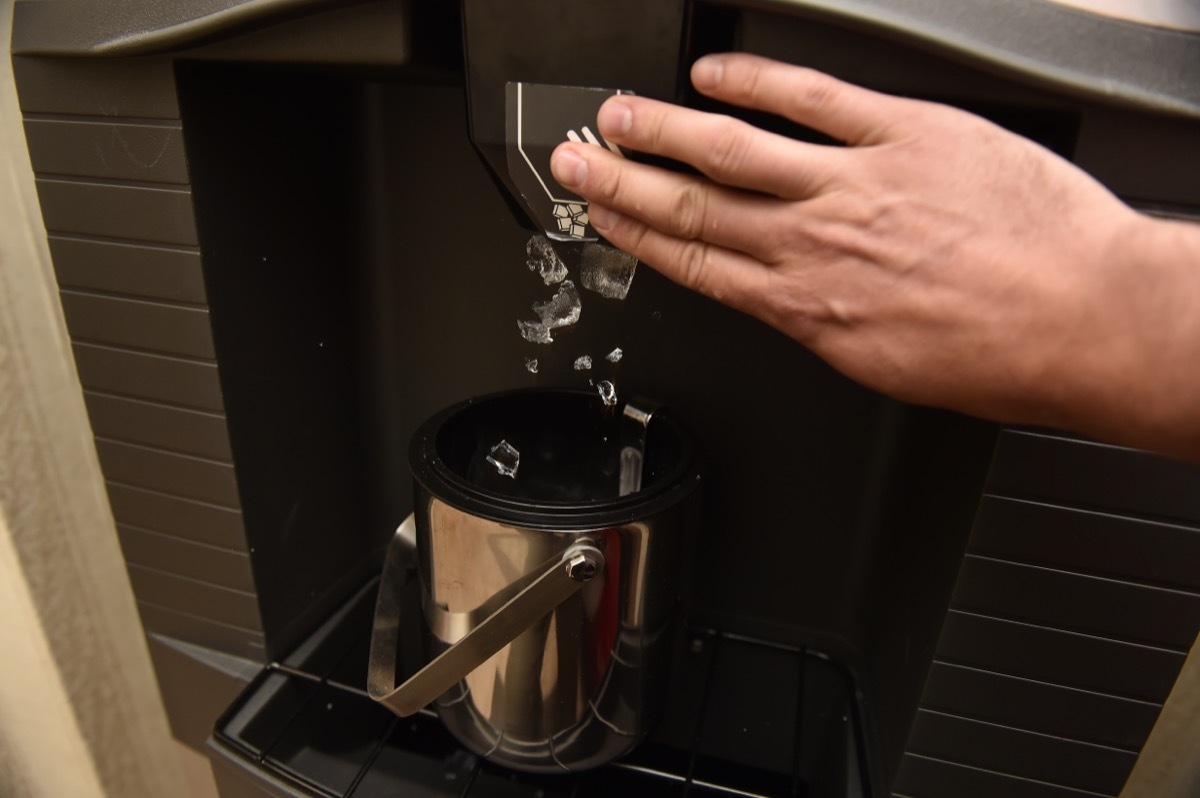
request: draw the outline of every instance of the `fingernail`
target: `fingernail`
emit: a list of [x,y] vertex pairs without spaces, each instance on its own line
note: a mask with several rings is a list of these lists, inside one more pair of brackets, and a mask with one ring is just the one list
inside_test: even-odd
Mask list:
[[628,132],[632,124],[632,112],[628,104],[618,99],[610,98],[601,107],[597,116],[597,124],[602,135],[609,136],[619,136]]
[[618,223],[621,217],[617,212],[607,208],[592,204],[589,209],[588,215],[590,224],[599,232],[604,232],[613,229]]
[[724,71],[724,65],[722,57],[710,55],[702,57],[694,63],[691,72],[692,84],[699,90],[711,90],[716,88],[722,80]]
[[586,181],[588,174],[588,166],[586,161],[570,150],[561,147],[552,154],[551,163],[551,170],[554,177],[561,185],[569,187],[582,185]]

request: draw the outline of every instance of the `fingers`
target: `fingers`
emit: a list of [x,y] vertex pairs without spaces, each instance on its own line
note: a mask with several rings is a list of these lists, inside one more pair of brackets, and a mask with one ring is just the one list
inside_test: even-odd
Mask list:
[[660,155],[690,164],[720,183],[791,199],[805,198],[820,191],[831,179],[844,155],[841,148],[804,143],[758,129],[744,122],[726,116],[706,113],[644,98],[622,95],[606,101],[598,113],[597,122],[601,132],[609,141],[639,151]]
[[757,307],[771,277],[769,269],[753,254],[765,238],[762,233],[773,214],[768,206],[780,201],[725,190],[703,180],[630,162],[596,146],[567,143],[558,146],[550,162],[557,181],[589,200],[589,221],[610,243],[644,261],[674,281],[731,306],[751,313],[762,310]]
[[[553,154],[551,164],[554,176],[561,184],[592,202],[634,218],[670,237],[689,240],[700,240],[716,246],[749,254],[769,261],[780,244],[775,241],[778,225],[774,224],[783,204],[779,200],[725,188],[703,179],[628,161],[601,148],[585,144],[563,143]],[[598,221],[592,216],[593,227]]]
[[896,118],[905,114],[912,108],[913,101],[875,92],[845,83],[820,72],[746,54],[732,53],[702,57],[692,67],[691,78],[698,91],[723,102],[769,112],[822,132],[851,145],[866,145],[880,141]]
[[753,258],[704,241],[678,238],[664,233],[634,218],[622,215],[606,207],[593,204],[589,209],[592,222],[611,244],[635,256],[677,283],[744,312],[761,314],[761,298],[770,294],[771,271]]

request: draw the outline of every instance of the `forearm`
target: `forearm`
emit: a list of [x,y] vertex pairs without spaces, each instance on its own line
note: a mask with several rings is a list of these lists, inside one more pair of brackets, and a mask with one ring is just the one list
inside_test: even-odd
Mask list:
[[1200,463],[1200,225],[1140,217],[1117,236],[1112,260],[1100,267],[1101,279],[1112,279],[1109,297],[1090,312],[1107,314],[1094,328],[1102,333],[1088,350],[1074,355],[1080,373],[1067,382],[1073,395],[1064,396],[1064,425],[1101,439],[1167,453]]

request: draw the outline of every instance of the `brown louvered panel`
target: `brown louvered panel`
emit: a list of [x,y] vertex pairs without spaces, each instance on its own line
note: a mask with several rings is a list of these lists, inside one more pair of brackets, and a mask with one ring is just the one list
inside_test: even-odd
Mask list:
[[92,428],[98,437],[139,444],[228,463],[232,462],[226,420],[223,414],[186,409],[85,390],[84,396]]
[[1095,577],[1039,566],[1032,566],[968,554],[963,562],[950,606],[976,613],[1136,643],[1171,648],[1184,655],[1196,638],[1196,630],[1200,628],[1200,595],[1192,592],[1147,586],[1105,577]]
[[928,710],[920,710],[913,725],[908,748],[910,752],[970,766],[1007,773],[1026,779],[1109,795],[1119,793],[1136,759],[1136,752],[1035,733],[1009,726],[979,721]]
[[255,590],[249,558],[246,553],[207,545],[122,524],[117,525],[123,553],[127,563],[213,584],[221,587],[247,592]]
[[194,246],[198,244],[190,192],[184,189],[53,178],[37,178],[37,189],[47,232],[81,235],[91,235],[112,239]]
[[233,590],[202,581],[190,579],[128,563],[127,568],[132,586],[138,599],[167,609],[204,619],[227,626],[261,633],[261,623],[255,596],[249,592]]
[[72,340],[154,351],[166,354],[207,359],[215,358],[208,310],[149,301],[109,297],[63,289],[61,297],[65,318]]
[[1136,750],[1143,744],[1161,709],[1160,703],[1130,699],[943,662],[933,662],[921,702],[927,709],[958,713],[978,720],[1012,726],[1043,734],[1132,750]]
[[1109,794],[1057,785],[982,768],[967,766],[907,752],[902,760],[893,789],[894,798],[1104,798]]
[[1158,586],[1200,590],[1200,529],[1182,524],[1161,523],[1112,514],[1082,510],[988,495],[982,503],[970,542],[971,553],[1040,565],[1062,568],[1092,575],[1114,577]]
[[178,124],[53,118],[26,119],[25,127],[33,169],[40,175],[65,175],[175,184],[186,184],[188,179],[181,128]]
[[1200,524],[1200,469],[1143,452],[1038,433],[1008,430],[999,435],[992,468],[988,480],[988,492],[993,495],[1042,501],[1048,504],[1111,512],[1136,519],[1171,521]]
[[942,795],[1116,795],[1156,720],[1200,625],[1200,470],[1135,450],[1093,443],[1057,433],[1005,430],[1000,437],[988,483],[989,493],[981,503],[909,741],[908,752],[894,791],[917,798],[937,798]]
[[63,288],[86,289],[107,293],[201,305],[207,303],[199,251],[195,248],[185,248],[129,242],[119,242],[51,235],[49,239],[51,253],[59,284]]
[[110,503],[117,522],[205,544],[241,552],[246,550],[245,528],[240,510],[182,498],[143,488],[109,482],[107,486]]
[[975,615],[952,610],[947,614],[936,655],[937,660],[1060,685],[1144,701],[1161,702],[1172,686],[1185,657],[1178,652],[1027,624]]
[[179,110],[175,89],[172,59],[165,58],[111,59],[63,59],[28,57],[15,57],[13,61],[21,109],[25,114],[38,113],[139,119],[179,120]]
[[261,663],[266,661],[264,638],[262,632],[218,623],[204,617],[189,614],[143,600],[140,595],[136,594],[140,618],[147,633],[154,633],[237,656],[247,658]]
[[217,713],[233,693],[211,664],[227,654],[253,664],[267,661],[262,620],[235,479],[209,317],[171,58],[99,59],[52,59],[14,58],[27,137],[65,315],[113,512],[142,621],[152,640],[164,641],[157,651],[203,651],[184,679],[160,669],[159,681],[175,730],[193,729],[188,741],[201,745]]
[[83,388],[209,411],[223,412],[224,408],[216,364],[84,343],[75,343],[72,348]]
[[105,477],[110,481],[136,486],[232,508],[240,507],[234,470],[232,465],[132,444],[97,438],[96,448]]

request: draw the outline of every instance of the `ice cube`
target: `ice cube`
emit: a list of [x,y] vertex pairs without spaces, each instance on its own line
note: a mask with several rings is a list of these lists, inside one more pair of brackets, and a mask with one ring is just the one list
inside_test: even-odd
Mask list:
[[515,478],[519,467],[520,452],[503,439],[493,447],[486,458],[487,462],[491,463],[501,475]]
[[532,343],[537,343],[546,344],[551,343],[553,339],[546,325],[540,321],[534,322],[535,321],[518,320],[517,324],[521,334],[524,339]]
[[592,361],[590,356],[585,355],[578,358],[574,361],[574,370],[581,371],[590,370],[592,367]]
[[548,302],[532,304],[532,309],[539,317],[539,321],[518,320],[518,326],[524,340],[534,343],[548,344],[554,342],[550,330],[572,325],[579,320],[581,313],[581,303],[578,291],[571,280],[564,280]]
[[580,275],[583,287],[611,299],[626,299],[638,262],[635,257],[614,247],[596,243],[589,243],[582,248]]
[[526,246],[527,259],[526,264],[530,271],[536,271],[547,286],[560,283],[567,277],[567,268],[545,236],[536,235],[529,240]]
[[574,324],[579,320],[581,313],[581,303],[578,291],[571,280],[564,280],[550,300],[544,303],[534,303],[532,309],[539,317],[543,326],[548,330],[554,329]]
[[614,385],[609,380],[603,380],[596,384],[596,388],[601,399],[604,405],[608,407],[614,406],[617,401],[616,393]]
[[533,374],[537,374],[539,365],[538,359],[534,358],[529,358],[525,360],[525,367],[527,371]]
[[606,357],[607,362],[618,363],[623,357],[623,350],[619,347],[615,347]]

